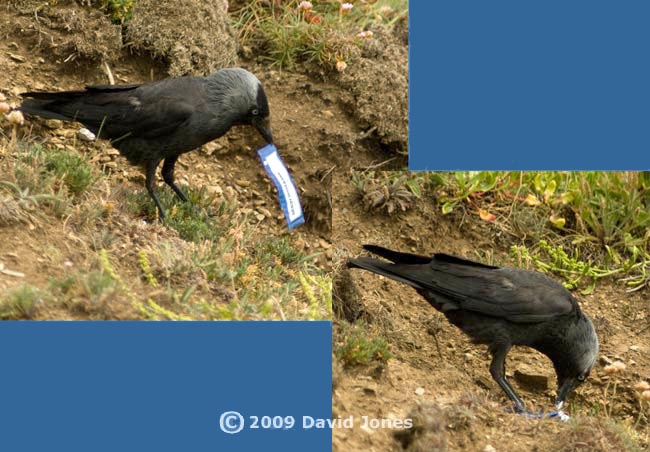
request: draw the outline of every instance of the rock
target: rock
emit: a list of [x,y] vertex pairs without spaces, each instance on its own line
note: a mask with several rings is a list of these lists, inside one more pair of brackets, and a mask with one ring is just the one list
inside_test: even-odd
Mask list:
[[416,388],[415,393],[416,395],[421,396],[425,394],[425,389],[421,387],[417,387],[419,388]]
[[24,57],[21,56],[16,54],[10,53],[9,56],[12,60],[16,61],[21,63],[26,61]]
[[209,194],[220,196],[223,195],[223,190],[221,186],[217,185],[212,185],[207,187],[207,190]]
[[514,373],[515,380],[523,386],[533,389],[545,390],[549,388],[549,378],[545,375],[535,374],[529,371],[522,371],[518,369]]
[[483,452],[496,452],[496,450],[492,445],[488,444],[484,447]]
[[88,141],[86,142],[94,141],[96,138],[95,134],[94,134],[89,130],[86,128],[80,128],[77,134],[79,138],[83,141]]

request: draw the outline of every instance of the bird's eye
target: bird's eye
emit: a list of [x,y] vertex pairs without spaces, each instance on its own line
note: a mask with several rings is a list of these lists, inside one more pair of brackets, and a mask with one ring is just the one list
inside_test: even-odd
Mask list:
[[259,113],[258,109],[253,109],[251,112],[251,114],[255,116],[259,115]]
[[578,381],[583,382],[585,379],[586,378],[585,375],[580,375],[577,377]]

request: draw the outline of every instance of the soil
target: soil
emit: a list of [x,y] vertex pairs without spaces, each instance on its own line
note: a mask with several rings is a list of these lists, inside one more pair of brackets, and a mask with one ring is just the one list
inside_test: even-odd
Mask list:
[[[489,374],[490,358],[485,347],[471,344],[465,335],[452,325],[413,290],[399,283],[365,271],[345,269],[344,261],[347,257],[362,254],[361,245],[368,243],[425,255],[442,252],[500,265],[519,266],[508,257],[508,242],[494,225],[480,220],[478,216],[455,211],[444,217],[433,204],[418,202],[412,210],[391,215],[382,212],[365,210],[348,173],[334,179],[333,240],[335,250],[334,347],[343,340],[343,324],[362,319],[371,333],[384,337],[390,345],[392,357],[387,364],[346,368],[336,361],[333,395],[333,416],[356,419],[356,429],[336,428],[333,433],[335,451],[484,451],[531,451],[585,450],[610,451],[636,450],[625,447],[621,436],[610,420],[629,429],[627,435],[634,436],[646,451],[650,445],[650,425],[647,418],[634,428],[639,412],[639,402],[632,386],[641,380],[650,380],[650,310],[647,303],[647,292],[626,293],[623,285],[614,280],[602,281],[591,295],[576,294],[584,311],[594,320],[601,344],[599,359],[589,378],[570,399],[566,408],[573,419],[567,424],[552,420],[539,421],[508,413],[511,404]],[[531,411],[552,410],[556,385],[554,372],[549,359],[531,349],[516,347],[508,354],[507,375]],[[363,415],[373,418],[402,419],[416,416],[418,428],[415,433],[398,429],[373,429],[360,427]],[[627,365],[626,371],[615,378],[605,375],[603,364],[620,359]],[[607,416],[602,409],[605,402],[612,408]],[[617,381],[616,396],[610,396]]]

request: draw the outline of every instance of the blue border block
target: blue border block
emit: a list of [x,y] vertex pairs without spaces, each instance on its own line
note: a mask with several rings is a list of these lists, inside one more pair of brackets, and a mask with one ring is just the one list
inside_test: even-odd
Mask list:
[[414,1],[410,1],[410,66],[409,169],[416,170],[645,170],[650,169],[650,40],[650,2],[637,0],[627,2],[550,0],[542,2],[508,0]]
[[237,410],[249,421],[250,415],[331,417],[331,322],[0,322],[1,363],[0,380],[3,395],[0,404],[0,450],[19,452],[64,451],[68,452],[215,451],[331,451],[331,429],[244,429],[238,434],[227,434],[220,430],[220,416],[224,411]]

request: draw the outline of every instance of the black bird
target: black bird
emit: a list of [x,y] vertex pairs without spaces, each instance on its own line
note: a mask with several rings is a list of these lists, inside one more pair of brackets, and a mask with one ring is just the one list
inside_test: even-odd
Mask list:
[[492,357],[490,368],[491,375],[515,405],[515,412],[525,412],[525,405],[505,377],[505,357],[513,345],[528,346],[548,356],[553,363],[558,381],[556,408],[560,410],[569,394],[588,377],[597,356],[599,344],[592,322],[580,309],[576,300],[566,288],[546,275],[535,271],[491,266],[443,254],[436,254],[432,257],[397,252],[373,245],[364,245],[365,249],[392,262],[366,257],[348,260],[348,266],[364,269],[410,285],[434,307],[471,338],[474,343],[487,344]]
[[154,191],[155,172],[160,162],[164,160],[162,171],[163,179],[183,201],[189,200],[174,182],[174,166],[179,156],[223,135],[234,125],[251,125],[257,129],[267,143],[273,142],[269,119],[270,113],[267,98],[260,82],[252,73],[240,68],[225,68],[205,77],[190,76],[163,80],[144,84],[87,86],[85,90],[57,92],[29,92],[20,94],[27,99],[17,109],[28,114],[54,119],[80,122],[98,137],[108,139],[115,148],[132,163],[144,166],[146,177],[146,188],[156,204],[161,219],[164,218],[164,211]]

